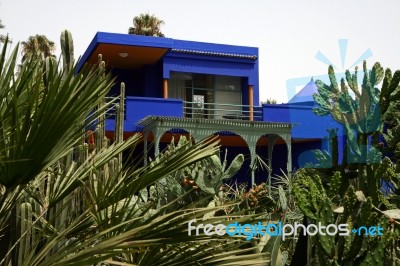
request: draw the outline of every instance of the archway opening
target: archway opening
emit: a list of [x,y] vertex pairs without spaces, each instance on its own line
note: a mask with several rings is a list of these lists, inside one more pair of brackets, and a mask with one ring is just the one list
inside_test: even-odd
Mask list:
[[189,139],[193,139],[192,138],[189,131],[186,130],[181,128],[171,128],[163,133],[161,136],[159,144],[159,151],[161,152],[167,149],[168,145],[172,143],[172,142],[176,145],[177,145],[181,137],[184,137],[189,140]]
[[288,174],[289,148],[287,144],[284,139],[280,136],[276,134],[265,134],[258,139],[256,146],[256,150],[257,158],[255,176],[256,184],[261,183],[265,183],[269,184],[271,177],[271,185],[278,180],[283,176]]
[[212,136],[216,136],[220,142],[220,157],[222,162],[226,159],[227,168],[229,167],[236,156],[243,154],[244,158],[244,162],[239,171],[232,177],[228,180],[225,180],[225,183],[232,185],[246,183],[249,188],[251,185],[251,171],[250,167],[251,163],[251,158],[250,151],[248,145],[244,139],[239,135],[233,132],[229,131],[221,131],[213,133]]

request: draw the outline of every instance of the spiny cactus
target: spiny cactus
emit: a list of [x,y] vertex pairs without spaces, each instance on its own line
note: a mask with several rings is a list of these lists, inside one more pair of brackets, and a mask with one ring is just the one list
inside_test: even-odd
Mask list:
[[[186,186],[198,187],[203,191],[216,196],[220,192],[220,188],[224,181],[234,176],[240,169],[244,161],[244,157],[241,153],[234,158],[229,166],[227,164],[226,152],[225,157],[222,161],[219,155],[214,155],[209,158],[198,162],[192,166],[184,169],[181,173],[177,173],[177,176],[171,177],[164,181],[168,183],[171,190],[181,193],[184,193],[181,188],[182,184]],[[186,138],[185,136],[181,136],[177,144],[175,144],[175,140],[173,139],[166,150],[160,156],[160,158],[155,158],[156,161],[149,163],[151,165],[162,157],[171,153],[175,150],[191,144],[191,140]],[[175,189],[177,185],[179,188]]]
[[374,243],[374,245],[369,246],[368,251],[366,257],[360,265],[364,266],[377,266],[384,265],[385,263],[385,257],[384,255],[385,253],[383,244],[380,242],[376,242],[378,243]]
[[47,89],[49,85],[48,83],[52,76],[53,77],[55,75],[58,70],[57,67],[58,67],[57,60],[53,57],[46,57],[44,61],[42,69],[43,69],[43,78],[44,88]]
[[[332,160],[332,167],[334,171],[341,171],[342,176],[349,176],[351,172],[357,172],[358,176],[358,188],[362,190],[366,195],[371,196],[374,204],[378,203],[378,193],[380,186],[380,176],[376,176],[373,170],[381,161],[382,154],[381,149],[378,144],[378,136],[382,133],[384,123],[388,117],[393,113],[394,103],[400,99],[400,91],[399,87],[400,79],[400,71],[396,71],[393,75],[390,69],[383,70],[379,63],[375,63],[371,70],[367,69],[366,61],[363,65],[364,74],[360,91],[357,78],[357,67],[354,74],[347,70],[345,74],[345,79],[342,79],[339,85],[336,79],[335,73],[332,66],[329,67],[328,72],[330,83],[330,87],[319,80],[316,83],[318,87],[318,93],[314,95],[314,99],[319,106],[313,109],[315,113],[322,116],[331,115],[336,121],[344,126],[347,137],[347,142],[344,151],[343,161],[340,168],[337,164],[337,141],[334,132],[330,132],[333,155],[326,157]],[[381,91],[375,87],[382,83]],[[351,90],[355,96],[349,95]],[[370,138],[372,146],[368,144]],[[348,173],[345,171],[354,168]],[[372,167],[367,167],[368,163]]]
[[[343,188],[340,183],[342,179],[339,172],[335,173],[329,188],[325,188],[322,184],[318,176],[309,177],[303,170],[298,173],[301,177],[293,190],[295,197],[301,210],[314,225],[320,223],[324,226],[330,224],[348,224],[350,230],[353,228],[357,229],[361,226],[369,227],[372,226],[383,225],[384,221],[389,219],[377,213],[370,197],[365,198],[361,191],[355,191],[352,186],[348,186],[345,191],[343,197],[334,197],[340,193],[338,191]],[[355,265],[382,265],[385,256],[383,250],[388,241],[381,243],[384,236],[368,236],[353,234],[346,236],[322,234],[316,234],[311,241],[315,246],[313,257],[320,261],[329,262],[325,265],[346,265],[351,262]],[[368,252],[373,249],[373,256]],[[367,264],[369,263],[379,263],[377,264]],[[338,209],[337,206],[343,206]]]
[[63,62],[63,68],[68,71],[72,70],[74,63],[74,49],[72,35],[68,30],[63,30],[65,31],[62,31],[60,39]]
[[225,154],[225,158],[222,163],[220,156],[216,155],[211,156],[209,159],[202,162],[194,168],[193,172],[186,172],[191,175],[195,181],[203,191],[216,195],[218,194],[222,185],[224,181],[234,176],[240,169],[244,161],[244,157],[241,153],[235,157],[228,168],[227,167],[226,152]]

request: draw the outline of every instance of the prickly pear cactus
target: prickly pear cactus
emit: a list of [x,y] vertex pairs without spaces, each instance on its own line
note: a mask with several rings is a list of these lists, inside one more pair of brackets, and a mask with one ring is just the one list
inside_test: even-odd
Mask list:
[[[382,248],[381,240],[382,236],[365,236],[352,230],[356,230],[362,226],[366,227],[383,225],[373,205],[370,197],[365,197],[362,191],[355,191],[351,185],[347,188],[343,197],[335,197],[342,186],[340,184],[341,178],[339,172],[335,174],[331,181],[329,188],[325,188],[321,182],[321,179],[317,176],[312,177],[305,175],[300,178],[297,185],[292,188],[299,207],[304,214],[313,224],[325,226],[332,224],[348,224],[349,235],[332,235],[319,233],[311,238],[311,244],[317,248],[314,249],[313,259],[320,261],[330,262],[325,265],[346,265],[353,263],[352,265],[383,265],[381,264],[367,264],[370,263],[380,263],[384,258],[384,252],[378,254]],[[367,251],[374,249],[373,257]]]
[[[228,167],[226,156],[222,161],[219,155],[214,155],[206,159],[200,161],[186,168],[158,181],[155,186],[158,201],[157,206],[161,206],[173,201],[177,198],[181,197],[185,194],[190,193],[188,197],[188,201],[192,201],[196,198],[205,198],[208,196],[213,196],[216,204],[219,206],[224,202],[223,182],[236,174],[240,169],[243,163],[245,157],[241,154],[236,156]],[[178,149],[184,149],[193,145],[192,140],[185,137],[186,136],[181,136],[177,142],[173,138],[166,149],[166,150],[157,157],[153,159],[149,157],[150,167],[164,157]]]
[[194,173],[194,179],[196,183],[202,190],[215,195],[219,192],[222,185],[224,181],[234,176],[240,169],[244,161],[244,157],[242,154],[238,154],[233,160],[227,169],[227,163],[226,156],[222,163],[220,156],[216,155],[211,156],[209,159],[202,162],[197,165],[192,172],[192,177]]

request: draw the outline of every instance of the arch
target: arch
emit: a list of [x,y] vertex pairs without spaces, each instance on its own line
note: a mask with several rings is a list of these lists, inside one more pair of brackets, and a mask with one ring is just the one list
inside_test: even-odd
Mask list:
[[[150,129],[152,130],[145,131],[143,132],[144,138],[144,164],[147,165],[148,149],[149,145],[149,141],[153,140],[152,141],[152,142],[154,149],[154,156],[158,156],[160,152],[160,144],[163,142],[167,142],[169,143],[172,139],[172,137],[179,136],[186,134],[191,135],[189,130],[188,130],[181,128],[172,128],[166,129],[154,128]],[[180,139],[179,138],[175,138],[175,142],[176,142]],[[167,136],[165,135],[167,134],[171,134],[172,135]]]
[[143,143],[144,161],[144,165],[146,166],[147,164],[149,148],[149,142],[153,142],[154,144],[155,134],[154,135],[153,131],[144,131],[143,134]]
[[230,130],[224,130],[222,131],[217,131],[213,132],[210,136],[217,136],[220,141],[220,155],[222,160],[227,155],[227,161],[229,166],[235,156],[236,157],[239,153],[243,154],[245,158],[245,162],[243,164],[241,168],[236,176],[236,180],[242,181],[248,183],[249,183],[249,172],[251,169],[251,163],[253,159],[252,157],[251,150],[246,139],[242,136]]
[[163,143],[167,143],[167,145],[174,139],[175,144],[179,141],[179,137],[183,135],[191,136],[190,131],[186,129],[178,127],[173,127],[175,128],[164,129],[158,133],[154,143],[155,149],[155,155],[158,155],[161,149],[160,145]]
[[[283,162],[277,160],[273,163],[274,158],[280,153],[282,153],[280,146],[278,148],[278,150],[274,149],[275,145],[284,145],[286,146],[284,158],[284,162],[283,163],[287,165],[279,169],[284,168],[290,176],[291,170],[292,172],[291,165],[291,140],[290,136],[291,135],[287,136],[285,134],[269,133],[263,135],[258,138],[256,146],[256,150],[258,150],[258,154],[262,154],[266,155],[268,168],[267,170],[268,174],[268,183],[270,188],[272,181],[272,177],[274,170],[273,165],[278,165]],[[267,149],[265,150],[262,149],[263,145]]]
[[159,150],[162,150],[167,147],[160,146],[164,143],[165,145],[166,146],[174,140],[175,145],[176,144],[178,143],[181,136],[186,136],[188,140],[192,138],[189,130],[183,129],[185,128],[181,128],[175,127],[177,128],[171,128],[167,130],[166,130],[161,134],[159,144],[158,143]]

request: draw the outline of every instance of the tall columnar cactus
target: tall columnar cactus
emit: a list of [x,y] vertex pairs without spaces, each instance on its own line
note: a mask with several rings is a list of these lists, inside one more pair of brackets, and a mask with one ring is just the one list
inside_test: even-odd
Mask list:
[[[124,129],[123,130],[124,123],[125,103],[125,84],[121,83],[120,89],[119,104],[116,105],[116,113],[115,134],[115,140],[118,144],[119,143],[123,141],[123,137]],[[118,157],[118,166],[120,170],[122,167],[122,152]]]
[[64,69],[69,71],[73,69],[74,63],[74,49],[72,35],[68,30],[64,30],[61,34],[60,40],[61,44],[61,49],[63,61],[63,67]]
[[44,89],[47,89],[49,85],[48,83],[50,79],[55,76],[58,70],[57,67],[58,67],[57,60],[53,57],[46,57],[43,64],[42,68],[43,72],[43,77]]
[[[3,177],[0,187],[0,208],[1,238],[0,265],[17,265],[60,264],[53,255],[58,254],[61,259],[83,249],[74,249],[77,237],[81,237],[93,229],[95,219],[109,227],[110,217],[106,217],[111,212],[107,208],[111,205],[115,214],[120,205],[119,199],[127,197],[130,201],[129,196],[113,193],[115,188],[112,184],[120,185],[122,152],[139,142],[140,136],[134,136],[128,140],[123,141],[123,104],[117,114],[119,121],[117,141],[110,147],[105,135],[105,126],[101,127],[91,134],[85,132],[94,122],[105,121],[99,117],[112,107],[107,101],[101,107],[95,105],[102,99],[112,85],[111,78],[107,75],[98,75],[104,73],[104,61],[96,68],[82,68],[83,75],[74,73],[73,51],[72,40],[69,32],[64,31],[61,38],[64,65],[60,66],[50,57],[45,60],[31,58],[24,63],[19,74],[12,75],[16,64],[17,48],[12,55],[12,60],[5,64],[6,46],[1,54],[0,67],[6,75],[0,76],[4,84],[4,94],[8,100],[2,108],[9,110],[10,115],[1,117],[4,138],[2,142],[2,167]],[[55,135],[62,131],[67,134],[55,136],[52,143],[48,135],[43,134],[48,131]],[[24,154],[20,157],[7,156],[12,154]],[[27,142],[29,136],[34,136],[32,142]],[[43,125],[43,122],[51,120],[50,124]],[[94,140],[96,135],[100,135],[99,141]],[[13,139],[21,139],[21,142],[12,142]],[[113,196],[116,203],[109,202]],[[13,124],[19,120],[27,122]],[[23,133],[18,135],[14,128]],[[65,112],[55,112],[61,108]],[[8,117],[21,117],[14,120]],[[72,253],[64,252],[70,248]],[[62,124],[69,125],[60,129]],[[19,150],[23,146],[29,149]],[[41,152],[29,152],[36,149]],[[63,121],[61,124],[52,121]],[[11,66],[4,68],[4,64]],[[51,117],[55,119],[45,119]]]

